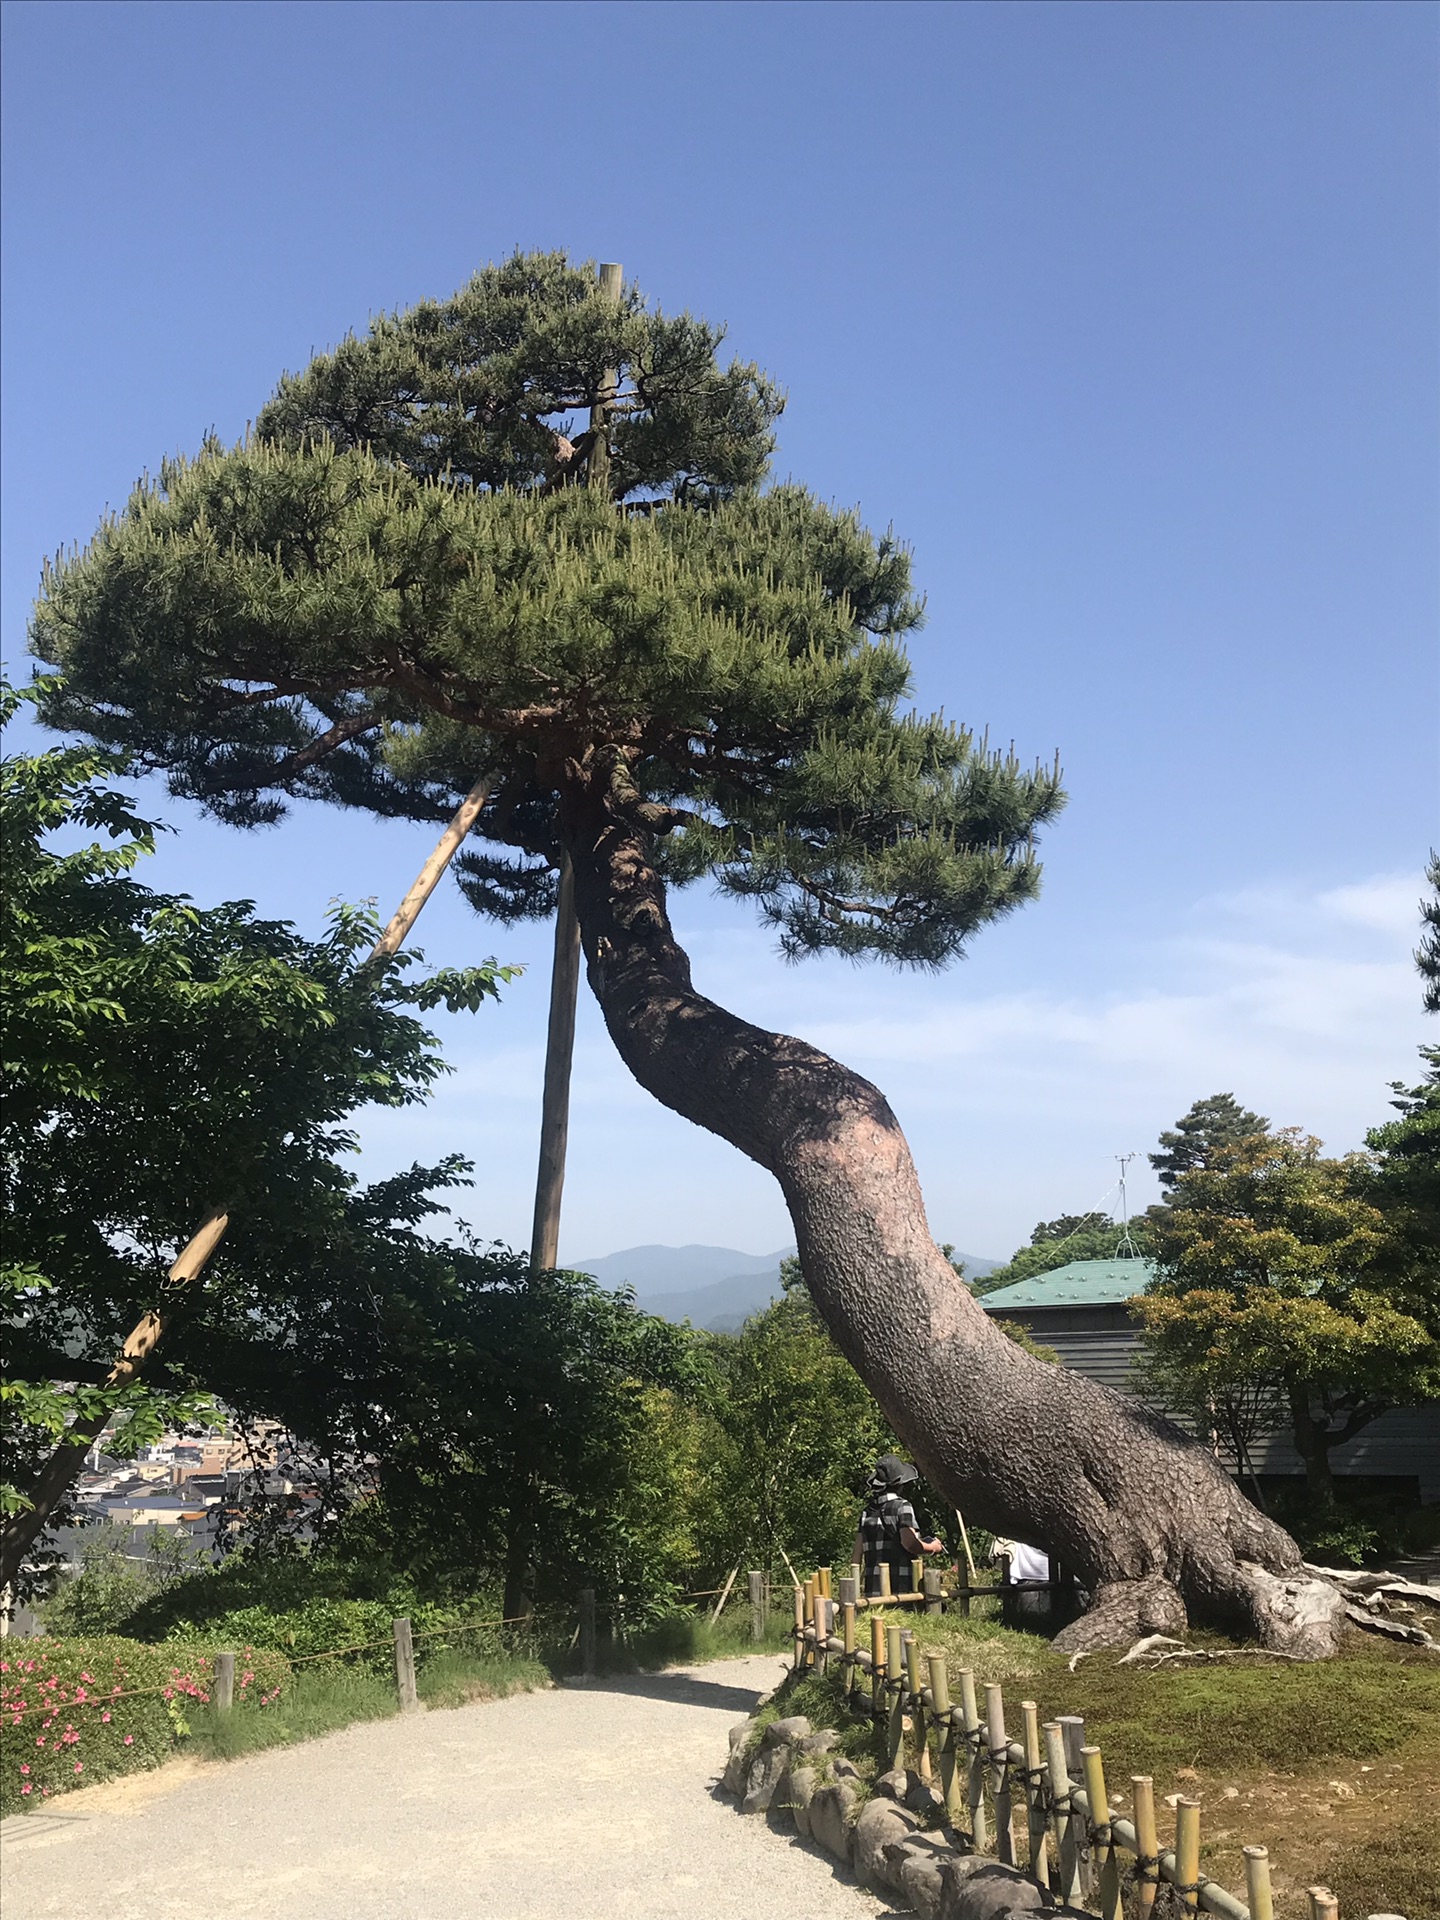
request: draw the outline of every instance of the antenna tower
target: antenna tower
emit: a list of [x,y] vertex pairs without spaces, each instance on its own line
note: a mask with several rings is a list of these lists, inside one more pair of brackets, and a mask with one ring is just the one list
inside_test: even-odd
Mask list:
[[1126,1172],[1129,1162],[1136,1157],[1135,1152],[1115,1156],[1120,1166],[1119,1189],[1119,1207],[1121,1215],[1121,1233],[1114,1257],[1135,1259],[1140,1257],[1129,1230],[1128,1221],[1128,1203],[1126,1185]]

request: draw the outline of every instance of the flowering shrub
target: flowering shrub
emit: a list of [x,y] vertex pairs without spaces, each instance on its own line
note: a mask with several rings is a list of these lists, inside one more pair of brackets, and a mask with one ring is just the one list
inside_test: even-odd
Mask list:
[[[188,1710],[211,1699],[215,1651],[174,1643],[156,1647],[117,1637],[0,1641],[0,1814],[27,1809],[72,1788],[160,1763],[191,1733]],[[272,1706],[287,1682],[288,1664],[272,1651],[240,1646],[237,1650],[234,1695],[236,1706]]]

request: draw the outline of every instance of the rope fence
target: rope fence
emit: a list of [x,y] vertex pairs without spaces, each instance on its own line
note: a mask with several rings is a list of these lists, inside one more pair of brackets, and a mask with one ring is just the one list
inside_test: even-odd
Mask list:
[[[915,1601],[938,1613],[946,1601],[936,1575],[922,1588],[917,1564],[916,1594],[863,1596],[858,1565],[838,1581],[838,1601],[831,1596],[831,1568],[822,1568],[794,1589],[795,1671],[840,1664],[846,1701],[881,1727],[888,1767],[902,1767],[909,1747],[921,1780],[932,1784],[948,1824],[971,1850],[1015,1867],[1068,1906],[1112,1920],[1125,1920],[1127,1881],[1133,1884],[1137,1920],[1150,1920],[1161,1885],[1172,1888],[1186,1920],[1208,1913],[1220,1920],[1274,1920],[1268,1849],[1245,1845],[1246,1899],[1240,1900],[1200,1871],[1202,1806],[1198,1798],[1176,1797],[1174,1845],[1160,1846],[1152,1776],[1131,1775],[1132,1820],[1113,1813],[1100,1745],[1086,1742],[1084,1718],[1072,1714],[1041,1722],[1036,1701],[1020,1701],[1021,1738],[1011,1736],[1002,1686],[978,1682],[974,1669],[961,1668],[952,1679],[945,1654],[921,1651],[914,1630],[869,1613],[869,1651],[861,1645],[863,1612]],[[1340,1920],[1338,1902],[1328,1888],[1308,1888],[1308,1920]]]

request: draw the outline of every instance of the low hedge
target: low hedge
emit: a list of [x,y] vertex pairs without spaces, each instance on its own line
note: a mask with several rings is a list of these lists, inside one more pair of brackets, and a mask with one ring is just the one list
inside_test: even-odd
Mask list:
[[[161,1763],[190,1736],[189,1704],[210,1702],[216,1651],[179,1643],[156,1646],[111,1636],[4,1642],[0,1660],[0,1814],[26,1810],[65,1791]],[[278,1652],[236,1643],[235,1701],[237,1708],[266,1709],[282,1695],[289,1677],[289,1664]]]

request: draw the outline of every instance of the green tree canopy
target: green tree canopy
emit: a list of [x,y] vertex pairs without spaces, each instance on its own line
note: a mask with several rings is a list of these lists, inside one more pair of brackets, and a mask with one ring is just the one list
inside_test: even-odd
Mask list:
[[[176,1410],[172,1397],[210,1383],[184,1373],[111,1391],[100,1384],[126,1333],[163,1296],[169,1263],[209,1209],[230,1206],[234,1222],[208,1286],[215,1298],[265,1245],[273,1250],[355,1186],[337,1158],[353,1144],[350,1119],[366,1103],[400,1107],[422,1099],[443,1067],[432,1037],[412,1010],[440,1003],[470,1006],[495,993],[504,970],[487,966],[407,981],[419,955],[363,965],[376,928],[368,914],[342,910],[319,942],[257,916],[248,901],[204,909],[140,885],[131,870],[153,846],[153,830],[109,784],[114,758],[87,748],[66,748],[0,762],[0,814],[6,854],[0,899],[0,1014],[7,1095],[0,1118],[0,1189],[8,1295],[5,1366],[12,1511],[24,1506],[24,1485],[37,1460],[76,1413],[126,1412],[133,1443]],[[5,719],[26,696],[3,692]]]
[[[911,679],[900,641],[921,619],[903,550],[792,486],[758,492],[773,404],[752,371],[717,368],[714,331],[686,322],[688,393],[717,396],[751,463],[715,461],[697,496],[699,400],[660,427],[670,387],[651,384],[640,347],[622,383],[607,486],[550,486],[523,447],[522,422],[602,392],[611,328],[665,328],[632,292],[618,320],[607,320],[588,279],[546,257],[482,273],[458,302],[391,320],[285,385],[246,443],[166,463],[87,547],[49,568],[32,630],[36,652],[66,675],[46,692],[45,715],[164,771],[173,788],[239,825],[277,819],[293,794],[424,819],[444,818],[482,772],[496,782],[475,834],[499,850],[461,856],[473,903],[503,918],[551,911],[566,796],[594,780],[658,843],[664,875],[681,882],[712,874],[726,891],[753,898],[792,954],[827,948],[935,965],[954,955],[972,930],[1036,892],[1035,832],[1062,804],[1057,771],[1029,770],[961,727],[904,710]],[[589,341],[569,387],[547,374],[533,394],[518,373],[574,327]],[[437,338],[465,364],[457,395],[425,386],[411,360]],[[498,321],[466,322],[469,310],[510,313],[519,286],[528,330],[518,347]],[[624,451],[630,433],[675,450],[668,463]],[[653,496],[633,509],[623,497],[639,475]],[[520,395],[491,418],[488,394]]]
[[1269,1120],[1240,1106],[1232,1093],[1219,1093],[1196,1101],[1171,1131],[1161,1132],[1158,1151],[1148,1156],[1167,1194],[1172,1193],[1178,1180],[1186,1173],[1211,1165],[1219,1150],[1268,1131]]
[[1413,1315],[1410,1290],[1385,1274],[1393,1248],[1390,1224],[1374,1202],[1372,1170],[1364,1155],[1324,1158],[1317,1140],[1287,1128],[1214,1149],[1207,1164],[1177,1176],[1169,1205],[1151,1211],[1157,1277],[1138,1307],[1147,1329],[1151,1377],[1184,1406],[1225,1391],[1248,1396],[1257,1397],[1288,1423],[1314,1489],[1329,1494],[1331,1449],[1353,1437],[1388,1407],[1440,1394],[1440,1331]]

